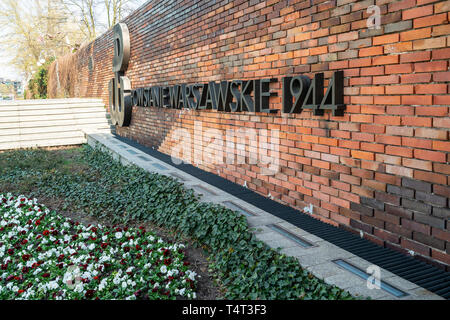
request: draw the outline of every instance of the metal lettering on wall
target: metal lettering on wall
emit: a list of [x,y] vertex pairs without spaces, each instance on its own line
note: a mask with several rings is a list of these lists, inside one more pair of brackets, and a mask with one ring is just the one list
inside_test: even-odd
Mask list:
[[[113,71],[116,77],[109,82],[109,102],[112,122],[120,126],[129,126],[131,119],[131,112],[132,106],[200,110],[215,110],[223,112],[254,112],[277,113],[278,109],[269,109],[269,98],[278,94],[270,89],[270,83],[279,82],[276,78],[266,79],[222,81],[199,84],[183,84],[168,86],[155,86],[131,90],[131,82],[124,74],[127,69],[130,56],[130,40],[128,28],[125,24],[119,23],[114,28],[114,48]],[[323,115],[326,110],[331,110],[334,116],[342,116],[346,107],[343,100],[344,82],[343,71],[335,71],[324,94],[324,73],[317,73],[312,80],[305,75],[291,76],[282,78],[282,113],[300,113],[305,109],[311,109],[315,115]]]
[[130,90],[131,92],[131,82],[124,74],[128,67],[130,56],[130,42],[129,31],[126,24],[120,23],[114,26],[114,47],[113,68],[113,72],[115,72],[115,78],[111,79],[109,83],[109,108],[113,125],[128,126],[131,120],[131,108],[132,110]]

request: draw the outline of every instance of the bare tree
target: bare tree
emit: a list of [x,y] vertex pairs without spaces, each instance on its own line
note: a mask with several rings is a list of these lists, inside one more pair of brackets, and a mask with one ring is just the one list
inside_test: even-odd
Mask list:
[[0,45],[4,48],[3,52],[8,56],[10,61],[17,69],[22,71],[27,79],[28,79],[37,68],[41,64],[46,60],[68,53],[80,44],[83,39],[79,34],[76,23],[67,16],[63,9],[61,1],[57,0],[2,0],[0,4],[0,22],[4,27],[0,41]]
[[144,3],[147,0],[64,0],[66,8],[71,15],[79,16],[87,40],[92,40],[96,38],[99,31],[103,32],[116,24],[124,18],[129,13],[139,5]]
[[0,24],[4,28],[0,30],[0,55],[6,55],[13,66],[22,72],[26,79],[30,78],[40,65],[50,58],[56,58],[64,55],[79,47],[84,43],[94,39],[102,32],[110,28],[123,19],[125,15],[148,0],[0,0]]

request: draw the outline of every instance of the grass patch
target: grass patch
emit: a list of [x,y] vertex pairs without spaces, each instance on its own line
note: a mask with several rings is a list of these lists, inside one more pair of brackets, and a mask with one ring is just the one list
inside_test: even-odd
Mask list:
[[159,226],[163,226],[192,239],[207,252],[212,269],[225,289],[224,297],[230,299],[353,299],[349,293],[338,288],[327,284],[302,268],[296,259],[279,253],[255,238],[250,231],[245,218],[234,211],[216,204],[200,202],[193,190],[187,189],[173,178],[148,172],[135,166],[124,166],[114,159],[108,154],[84,145],[81,149],[57,152],[41,150],[16,151],[0,154],[0,193],[9,191],[23,193],[29,192],[31,196],[53,196],[63,199],[65,207],[75,209],[97,217],[110,219],[117,223],[126,223],[132,221],[150,221]]

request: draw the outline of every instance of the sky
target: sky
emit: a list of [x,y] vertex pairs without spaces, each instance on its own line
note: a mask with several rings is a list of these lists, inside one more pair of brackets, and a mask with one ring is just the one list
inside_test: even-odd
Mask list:
[[[0,78],[3,78],[16,81],[24,81],[23,76],[22,76],[20,71],[15,68],[9,63],[10,59],[7,55],[7,54],[1,44],[0,45]],[[133,8],[138,8],[143,4],[149,0],[135,0],[133,4]],[[106,15],[103,11],[102,14],[103,16],[99,17],[102,21],[106,21]]]

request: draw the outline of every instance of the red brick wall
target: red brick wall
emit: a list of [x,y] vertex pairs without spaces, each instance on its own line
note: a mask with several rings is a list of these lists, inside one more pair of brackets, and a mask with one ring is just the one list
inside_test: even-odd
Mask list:
[[[225,134],[227,129],[246,128],[280,130],[280,172],[272,176],[262,176],[257,166],[250,164],[232,165],[201,165],[201,167],[266,195],[270,194],[280,201],[301,209],[308,204],[314,204],[314,216],[324,221],[350,229],[377,243],[400,250],[412,250],[419,256],[436,264],[450,265],[449,180],[450,167],[449,116],[450,1],[416,0],[394,1],[381,0],[287,1],[197,1],[153,0],[125,20],[131,35],[131,59],[127,75],[135,88],[144,86],[274,77],[301,74],[312,75],[323,71],[327,80],[335,70],[344,70],[346,111],[343,117],[315,116],[309,110],[299,114],[272,114],[228,113],[213,111],[193,111],[134,107],[131,126],[116,130],[120,134],[169,154],[176,144],[173,135],[175,129],[183,128],[193,133],[194,121],[201,121],[204,129],[213,128]],[[112,76],[113,33],[109,31],[76,54],[78,78],[70,84],[76,96],[101,97],[108,103],[108,81]],[[381,29],[367,29],[367,7],[374,4],[381,8]],[[281,109],[281,81],[273,86],[280,96],[271,98],[271,108]],[[94,69],[89,71],[88,62],[92,55],[94,63]]]

